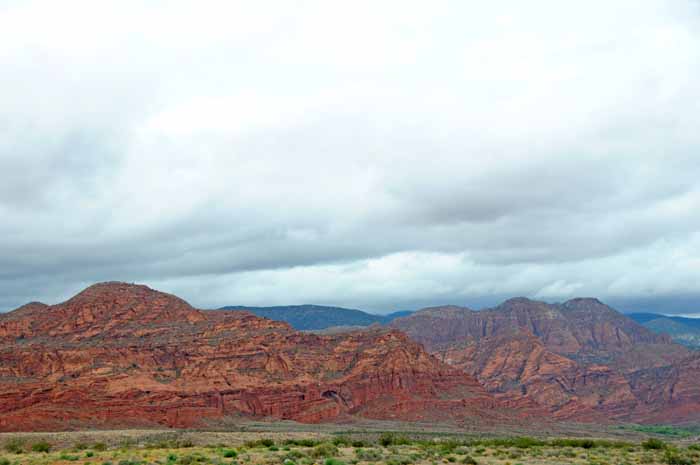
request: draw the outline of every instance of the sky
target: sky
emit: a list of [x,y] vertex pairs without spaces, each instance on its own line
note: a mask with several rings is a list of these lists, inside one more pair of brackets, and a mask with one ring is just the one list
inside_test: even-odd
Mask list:
[[624,310],[692,314],[700,309],[700,1],[406,1],[167,1],[0,1],[0,310],[9,310],[29,301],[61,302],[94,282],[114,280],[142,283],[181,296],[200,309],[231,305],[330,304],[381,312],[450,303],[480,308],[517,295],[553,302],[593,295]]

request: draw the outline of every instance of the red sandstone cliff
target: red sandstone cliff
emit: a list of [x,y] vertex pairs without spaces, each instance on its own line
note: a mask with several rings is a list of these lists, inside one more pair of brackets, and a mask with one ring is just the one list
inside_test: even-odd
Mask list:
[[495,412],[503,407],[474,378],[437,360],[400,332],[393,330],[372,330],[327,336],[295,332],[287,324],[263,319],[241,311],[200,311],[178,298],[140,286],[118,283],[106,283],[92,286],[66,302],[52,307],[34,303],[0,317],[0,431],[163,425],[184,428],[234,415],[269,416],[306,422],[326,421],[354,415],[376,418],[413,420],[441,418],[459,422],[474,417],[487,421],[504,421]]
[[[495,308],[478,312],[459,307],[442,307],[427,309],[394,321],[391,326],[403,331],[448,363],[479,379],[490,392],[500,399],[534,404],[546,409],[556,418],[583,421],[623,420],[628,421],[686,421],[692,414],[698,420],[700,408],[695,408],[700,397],[695,387],[700,379],[696,358],[690,357],[687,349],[672,343],[668,337],[656,335],[595,299],[575,299],[558,306],[519,298],[510,300]],[[677,386],[673,379],[678,379],[684,387],[683,394],[668,395],[669,385]]]

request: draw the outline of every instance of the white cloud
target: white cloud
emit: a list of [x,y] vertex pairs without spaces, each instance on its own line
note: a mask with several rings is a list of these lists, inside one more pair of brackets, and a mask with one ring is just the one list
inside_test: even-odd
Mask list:
[[628,298],[696,293],[699,219],[697,103],[700,99],[700,38],[696,3],[649,1],[614,2],[494,2],[478,5],[461,2],[354,2],[341,6],[320,2],[118,2],[107,5],[84,1],[0,2],[0,272],[0,309],[37,297],[52,301],[94,280],[117,279],[155,283],[203,305],[311,301],[377,308],[518,294],[554,299],[581,294]]

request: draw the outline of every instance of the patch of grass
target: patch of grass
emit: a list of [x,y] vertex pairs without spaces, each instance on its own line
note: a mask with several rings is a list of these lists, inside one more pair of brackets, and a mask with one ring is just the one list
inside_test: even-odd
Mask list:
[[343,461],[335,458],[328,458],[324,461],[324,465],[345,465],[347,464]]

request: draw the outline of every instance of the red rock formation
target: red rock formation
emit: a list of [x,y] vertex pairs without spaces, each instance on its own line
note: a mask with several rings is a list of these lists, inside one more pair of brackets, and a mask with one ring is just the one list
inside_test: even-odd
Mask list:
[[349,415],[413,420],[439,418],[463,419],[468,416],[501,421],[489,408],[504,408],[480,384],[463,372],[438,361],[399,331],[378,329],[326,336],[295,332],[287,324],[259,318],[242,311],[202,311],[173,296],[141,286],[109,282],[90,287],[67,302],[53,306],[34,305],[0,316],[0,431],[162,425],[186,428],[232,415],[269,416],[307,422],[327,421]]
[[[668,367],[674,365],[678,377],[686,376],[689,395],[673,401],[683,405],[697,401],[691,380],[700,381],[697,372],[688,375],[687,349],[672,343],[668,337],[657,335],[594,299],[577,299],[555,306],[518,297],[495,308],[478,312],[458,307],[431,308],[394,321],[392,326],[405,332],[446,362],[478,378],[497,398],[521,405],[534,404],[547,409],[555,418],[577,420],[599,420],[613,419],[642,420],[653,417],[651,413],[673,403],[658,393],[645,400],[643,390],[668,384],[673,377]],[[639,373],[648,370],[646,378]],[[676,418],[667,414],[666,420]]]

